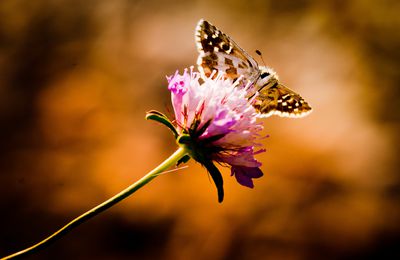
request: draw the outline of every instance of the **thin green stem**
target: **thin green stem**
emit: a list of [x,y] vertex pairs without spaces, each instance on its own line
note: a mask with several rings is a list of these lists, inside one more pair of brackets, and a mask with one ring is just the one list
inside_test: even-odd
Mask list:
[[129,196],[137,190],[142,187],[156,177],[161,173],[177,163],[177,162],[187,154],[186,150],[183,148],[179,148],[178,150],[162,163],[146,175],[136,182],[111,198],[90,210],[79,216],[48,237],[36,244],[30,247],[5,257],[1,258],[0,260],[13,259],[31,254],[48,245],[61,237],[76,227],[102,212],[106,210]]

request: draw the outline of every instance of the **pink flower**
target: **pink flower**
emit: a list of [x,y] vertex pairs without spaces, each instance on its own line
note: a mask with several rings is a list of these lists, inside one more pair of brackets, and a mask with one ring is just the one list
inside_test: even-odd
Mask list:
[[213,75],[200,83],[200,74],[186,69],[181,76],[177,71],[174,76],[168,77],[168,88],[171,92],[173,106],[175,114],[176,129],[179,135],[178,142],[189,150],[191,157],[205,166],[210,173],[218,189],[220,202],[223,196],[222,176],[212,162],[216,162],[224,166],[231,167],[231,173],[241,185],[253,188],[253,178],[260,178],[263,174],[260,169],[261,163],[254,158],[255,154],[265,151],[261,150],[256,151],[255,147],[260,146],[259,141],[262,137],[258,134],[263,128],[262,124],[256,122],[256,111],[246,97],[246,88],[240,88],[229,79],[224,78],[222,74]]

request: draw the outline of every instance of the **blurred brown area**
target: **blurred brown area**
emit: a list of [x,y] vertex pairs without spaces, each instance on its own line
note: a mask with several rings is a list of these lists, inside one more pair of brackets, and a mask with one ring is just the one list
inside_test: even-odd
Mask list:
[[173,138],[165,128],[144,120],[145,112],[151,109],[171,113],[165,76],[195,64],[197,56],[194,40],[194,29],[199,18],[205,18],[226,32],[250,53],[260,48],[267,64],[278,72],[283,83],[301,93],[315,109],[311,115],[302,119],[269,118],[264,120],[267,152],[258,156],[266,176],[257,180],[253,190],[241,186],[224,170],[226,198],[222,204],[217,204],[216,191],[205,170],[193,162],[185,169],[163,175],[123,202],[75,230],[54,244],[28,259],[359,259],[376,258],[400,259],[400,177],[399,173],[400,83],[400,2],[392,0],[372,1],[249,0],[245,1],[98,1],[2,0],[0,4],[0,174],[1,191],[0,256],[22,249],[42,239],[75,217],[122,190],[153,168],[176,149]]

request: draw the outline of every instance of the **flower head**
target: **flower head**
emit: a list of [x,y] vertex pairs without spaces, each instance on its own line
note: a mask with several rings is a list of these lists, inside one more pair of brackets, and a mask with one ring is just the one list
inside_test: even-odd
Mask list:
[[212,162],[216,162],[222,165],[231,167],[231,173],[241,185],[253,188],[253,178],[260,178],[263,174],[260,169],[261,163],[255,159],[254,155],[265,150],[256,151],[255,147],[259,146],[260,132],[263,128],[262,124],[256,122],[256,112],[246,96],[246,88],[239,88],[229,79],[224,78],[223,74],[214,74],[209,78],[203,79],[203,83],[199,82],[200,74],[186,69],[181,76],[177,71],[174,76],[168,77],[168,88],[171,92],[173,106],[175,114],[176,130],[179,136],[178,143],[185,146],[190,152],[191,157],[205,166],[211,174],[219,192],[219,200],[222,201],[223,194],[222,181],[222,176]]

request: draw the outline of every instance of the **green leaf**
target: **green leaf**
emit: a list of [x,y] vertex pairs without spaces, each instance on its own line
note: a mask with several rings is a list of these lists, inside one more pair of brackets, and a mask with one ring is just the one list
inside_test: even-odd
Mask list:
[[168,117],[163,114],[162,113],[155,110],[151,110],[146,113],[146,120],[153,120],[158,122],[166,126],[173,132],[175,139],[178,137],[178,133],[176,129],[169,119],[168,118]]

